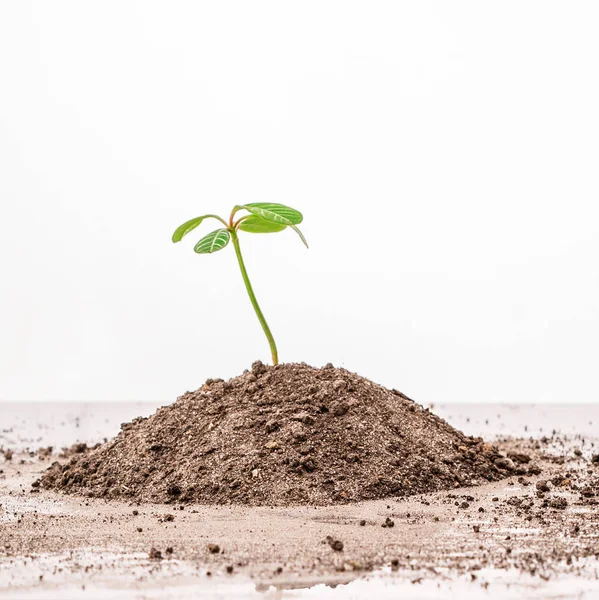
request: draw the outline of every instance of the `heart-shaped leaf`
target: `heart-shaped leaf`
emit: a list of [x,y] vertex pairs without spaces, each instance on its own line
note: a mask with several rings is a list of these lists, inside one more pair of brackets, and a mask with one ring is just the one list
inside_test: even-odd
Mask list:
[[172,239],[174,243],[178,242],[188,233],[198,227],[207,216],[208,215],[204,215],[189,220],[178,227],[173,234]]
[[223,249],[230,241],[230,232],[226,229],[218,229],[208,234],[198,241],[194,248],[194,252],[201,254],[212,253]]
[[261,217],[252,214],[244,218],[240,221],[239,226],[240,230],[252,233],[269,233],[282,231],[288,226],[286,225],[272,222],[266,220]]

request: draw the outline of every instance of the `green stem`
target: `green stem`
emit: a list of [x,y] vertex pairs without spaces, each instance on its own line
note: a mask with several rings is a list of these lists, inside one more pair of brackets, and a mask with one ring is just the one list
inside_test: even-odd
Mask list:
[[230,228],[230,233],[245,286],[256,314],[268,341],[271,350],[273,365],[278,364],[278,354],[276,344],[269,327],[260,308],[256,298],[245,267],[239,244],[239,239],[235,230]]
[[205,215],[205,218],[213,218],[219,221],[226,227],[228,227],[228,225],[226,221],[224,219],[217,215],[213,214],[209,214]]

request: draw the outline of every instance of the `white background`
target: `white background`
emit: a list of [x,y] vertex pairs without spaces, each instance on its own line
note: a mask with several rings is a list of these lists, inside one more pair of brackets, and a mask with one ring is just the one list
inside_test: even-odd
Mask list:
[[226,214],[236,202],[284,202],[303,211],[308,252],[292,232],[242,238],[248,269],[284,361],[331,362],[403,391],[420,402],[595,402],[599,400],[599,210],[599,4],[593,1],[413,2],[287,1],[197,2],[0,0],[0,398],[4,400],[170,400],[210,378],[235,376],[257,358],[269,360],[268,347],[244,291],[232,247],[211,256],[197,256],[191,248],[211,224],[176,246],[169,239],[176,225],[205,211]]

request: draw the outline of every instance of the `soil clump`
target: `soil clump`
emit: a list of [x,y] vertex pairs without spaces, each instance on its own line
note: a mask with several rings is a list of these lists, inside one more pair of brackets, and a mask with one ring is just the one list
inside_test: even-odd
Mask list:
[[536,468],[526,456],[507,456],[481,439],[466,436],[397,390],[389,390],[347,370],[327,365],[320,369],[302,363],[267,366],[258,361],[248,371],[228,381],[208,380],[199,390],[188,392],[147,419],[139,417],[121,426],[121,432],[107,443],[75,453],[66,464],[54,463],[39,481],[44,488],[93,497],[130,499],[139,502],[268,505],[284,506],[298,504],[327,505],[438,491],[497,480],[512,475],[527,475]]

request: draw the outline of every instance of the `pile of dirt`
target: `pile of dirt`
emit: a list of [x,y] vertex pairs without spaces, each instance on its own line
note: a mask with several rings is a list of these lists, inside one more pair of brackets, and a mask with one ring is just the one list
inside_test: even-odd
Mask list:
[[269,367],[257,361],[250,370],[228,381],[210,380],[196,392],[187,392],[174,403],[158,410],[153,416],[126,423],[116,438],[98,447],[74,455],[67,464],[54,463],[41,479],[42,487],[94,497],[121,498],[144,502],[268,505],[310,504],[325,505],[443,490],[496,480],[511,474],[527,474],[525,461],[512,460],[478,438],[469,438],[398,391],[389,390],[355,374],[328,364],[322,370],[303,364],[285,364]]

